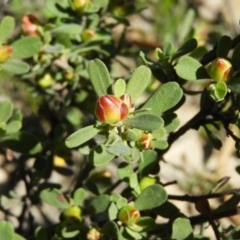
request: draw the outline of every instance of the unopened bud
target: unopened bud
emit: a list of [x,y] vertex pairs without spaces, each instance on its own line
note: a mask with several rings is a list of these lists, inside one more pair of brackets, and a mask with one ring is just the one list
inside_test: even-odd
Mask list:
[[120,210],[118,214],[118,219],[123,223],[127,225],[132,225],[136,223],[139,219],[140,217],[140,213],[138,209],[136,207],[128,205],[129,206],[126,206],[121,209]]
[[121,96],[120,99],[122,99],[123,102],[127,105],[129,109],[132,107],[132,100],[130,95],[129,94],[125,94]]
[[143,149],[151,149],[153,144],[152,145],[152,141],[153,137],[152,134],[148,133],[143,133],[141,137],[137,142],[136,144],[138,148]]
[[39,85],[43,88],[47,88],[52,86],[53,83],[53,79],[51,75],[52,74],[46,73],[42,78],[38,80],[38,85]]
[[93,39],[94,39],[95,35],[96,37],[96,32],[93,30],[91,29],[87,29],[83,31],[81,37],[82,37],[82,41],[84,42],[89,41]]
[[73,7],[77,10],[79,11],[80,9],[80,11],[84,9],[86,6],[87,8],[92,6],[90,5],[92,4],[90,0],[73,0]]
[[69,220],[80,221],[81,223],[82,219],[82,211],[80,207],[76,206],[71,206],[73,207],[69,207],[69,208],[64,210],[63,215],[65,219]]
[[208,68],[208,73],[211,78],[215,81],[217,82],[222,81],[226,82],[231,78],[233,74],[233,70],[231,62],[223,58],[218,58],[214,60]]
[[92,228],[88,231],[87,235],[87,239],[90,240],[99,240],[101,238],[101,234],[98,229],[94,228]]
[[24,34],[27,35],[33,36],[35,35],[39,35],[38,26],[39,28],[39,22],[36,17],[30,14],[26,14],[28,15],[24,15],[22,19],[22,29]]
[[2,63],[6,62],[11,55],[12,51],[12,48],[10,46],[6,45],[4,46],[0,46],[0,63]]
[[149,186],[154,184],[155,182],[156,184],[156,178],[146,176],[144,177],[140,180],[139,186],[141,191],[142,191]]
[[111,124],[115,124],[121,121],[127,117],[129,112],[128,106],[119,98],[113,95],[104,95],[100,97],[97,103],[95,113],[98,120],[104,123]]

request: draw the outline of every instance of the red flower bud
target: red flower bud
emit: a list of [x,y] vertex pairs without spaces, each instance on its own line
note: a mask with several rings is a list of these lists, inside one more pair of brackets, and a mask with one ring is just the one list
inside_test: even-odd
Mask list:
[[232,76],[233,72],[232,64],[227,60],[223,58],[218,58],[214,60],[208,68],[208,73],[211,78],[216,82],[221,81],[227,82]]
[[25,35],[29,35],[33,36],[35,35],[39,35],[38,26],[39,26],[39,22],[36,17],[30,14],[26,14],[28,15],[24,15],[22,19],[22,29]]
[[6,62],[9,57],[10,57],[12,52],[12,48],[10,46],[6,45],[4,46],[0,46],[0,63],[2,63]]
[[126,206],[120,209],[119,213],[118,214],[118,219],[123,223],[127,225],[132,225],[136,223],[139,219],[140,217],[140,213],[138,209],[133,206],[127,205],[129,206]]
[[128,106],[119,98],[113,95],[104,95],[100,97],[97,103],[95,112],[97,117],[99,121],[104,122],[102,123],[114,124],[119,122],[127,117],[129,112]]
[[122,99],[123,102],[127,105],[129,109],[132,107],[132,103],[131,96],[129,94],[125,94],[121,96],[120,99]]
[[151,149],[152,147],[152,138],[153,138],[152,134],[148,133],[143,133],[141,137],[137,142],[136,144],[138,148],[143,149]]
[[94,228],[92,228],[88,231],[87,235],[87,239],[90,240],[99,240],[101,238],[101,234],[98,229]]
[[76,220],[81,222],[82,220],[82,212],[81,208],[80,208],[77,206],[73,206],[71,207],[70,207],[64,210],[63,215],[65,219],[72,220]]

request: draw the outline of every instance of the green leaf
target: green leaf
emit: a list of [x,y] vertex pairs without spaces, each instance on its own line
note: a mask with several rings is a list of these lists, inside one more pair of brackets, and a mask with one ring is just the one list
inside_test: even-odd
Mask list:
[[204,79],[209,78],[209,77],[206,70],[202,65],[200,62],[189,56],[184,56],[180,58],[176,66],[176,72],[178,76],[185,80],[194,81],[192,80]]
[[[235,93],[240,93],[240,77],[238,78],[234,78],[228,81],[227,83],[227,87],[232,91]],[[240,47],[239,48],[240,50]]]
[[117,238],[117,237],[119,233],[119,229],[117,224],[113,221],[107,221],[102,228],[101,231],[105,237],[106,236],[111,238],[115,238],[113,239]]
[[154,141],[153,142],[153,147],[158,149],[163,150],[167,148],[168,146],[168,142],[165,140],[156,140]]
[[115,203],[112,202],[109,207],[108,210],[108,216],[110,220],[115,220],[117,218],[118,212],[119,211]]
[[0,227],[1,239],[11,240],[15,240],[14,231],[13,227],[11,223],[6,221],[1,221],[0,223]]
[[5,131],[6,129],[6,134],[9,134],[14,133],[20,130],[22,126],[22,123],[19,121],[10,121],[7,125]]
[[1,142],[8,148],[9,148],[14,151],[22,153],[27,154],[33,155],[41,151],[42,147],[37,137],[32,134],[27,132],[21,131],[22,132],[18,132],[7,135],[3,137],[2,136]]
[[[15,233],[14,236],[14,240],[26,240],[26,238],[25,238],[20,235]],[[43,240],[45,239],[40,239]]]
[[64,196],[58,189],[52,188],[48,188],[43,190],[40,192],[40,197],[44,202],[48,203],[48,204],[61,209],[66,209],[70,207],[70,205],[67,200]]
[[74,204],[80,206],[84,200],[85,198],[85,190],[82,188],[78,188],[80,189],[75,190],[73,197],[74,201]]
[[14,42],[11,46],[13,49],[13,51],[11,57],[12,58],[24,59],[29,58],[33,56],[39,52],[42,46],[42,43],[40,38],[36,36],[29,36],[22,38]]
[[174,220],[172,228],[172,234],[171,238],[173,239],[180,240],[193,240],[193,230],[192,228],[189,220],[185,218],[178,218]]
[[144,210],[152,209],[161,205],[167,200],[167,194],[163,187],[159,185],[155,184],[153,184],[144,189],[141,193],[137,198],[135,202],[135,206],[139,211]]
[[101,131],[94,126],[95,125],[91,125],[84,128],[80,129],[69,136],[65,141],[66,146],[69,148],[73,148],[78,146],[86,142],[91,139],[95,136]]
[[125,94],[126,88],[126,81],[122,79],[118,79],[115,83],[113,87],[113,92],[115,96],[120,97]]
[[227,56],[230,50],[231,50],[232,42],[231,38],[228,36],[225,35],[221,37],[218,43],[217,48],[217,57],[227,58]]
[[138,129],[132,128],[130,129],[128,129],[123,135],[124,139],[130,141],[135,141],[139,140],[142,135],[142,131]]
[[51,30],[50,32],[53,34],[65,34],[69,35],[74,34],[79,34],[77,35],[81,34],[82,30],[82,26],[78,24],[70,23],[72,24],[63,24],[60,26]]
[[128,94],[131,96],[133,103],[139,96],[139,95],[143,93],[143,92],[149,84],[151,79],[151,71],[148,67],[144,66],[141,66],[136,69],[127,83],[126,92]]
[[167,133],[173,132],[173,131],[177,129],[180,124],[180,120],[179,119],[175,113],[166,113],[168,114],[164,114],[162,117],[164,121],[164,127]]
[[240,43],[238,43],[233,52],[232,59],[232,61],[231,61],[234,71],[236,71],[240,69]]
[[165,44],[164,42],[163,49],[163,55],[166,56],[171,56],[172,52],[173,52],[173,48],[172,43],[168,42],[166,42]]
[[172,62],[175,58],[176,59],[182,56],[191,52],[195,49],[197,48],[197,40],[194,38],[193,38],[189,40],[182,45],[173,56],[172,58]]
[[155,229],[156,225],[155,220],[150,217],[146,216],[147,217],[140,217],[136,224],[138,226],[141,228],[143,229],[140,231],[150,231],[154,229]]
[[85,210],[86,210],[86,212],[93,215],[94,214],[102,213],[103,212],[107,212],[107,210],[110,204],[110,199],[109,195],[104,194],[99,196],[98,196],[87,206]]
[[206,131],[206,132],[210,141],[212,145],[215,149],[220,150],[222,146],[222,143],[220,139],[213,133],[209,130]]
[[157,129],[163,126],[164,123],[162,118],[155,114],[151,113],[141,113],[143,114],[138,114],[133,117],[134,118],[125,119],[123,122],[123,124],[133,128],[135,128],[147,131],[152,131]]
[[48,236],[46,230],[44,229],[40,226],[36,228],[34,232],[34,233],[36,240],[48,240]]
[[133,169],[132,169],[131,165],[128,164],[123,162],[124,163],[120,163],[117,169],[117,174],[119,178],[120,179],[124,181],[128,181],[129,178],[132,173],[134,173]]
[[154,166],[155,166],[158,161],[158,157],[156,152],[152,150],[147,150],[143,152],[143,160],[139,165],[139,170],[140,178],[141,178],[148,175],[151,171]]
[[64,228],[63,226],[61,230],[61,234],[64,240],[65,239],[71,239],[77,236],[80,232],[80,230],[75,228],[75,227],[70,228],[72,227],[70,226],[64,226]]
[[136,240],[141,239],[142,239],[142,235],[139,233],[135,231],[130,229],[130,228],[127,227],[125,228],[127,233]]
[[225,82],[219,82],[215,84],[212,84],[209,86],[209,90],[211,98],[215,101],[218,102],[224,100],[225,96],[226,96],[227,92],[228,91],[227,86]]
[[89,159],[90,163],[95,166],[99,166],[104,165],[111,161],[114,157],[115,156],[107,152],[106,147],[104,144],[100,144],[102,145],[99,145],[90,152]]
[[15,25],[15,20],[14,18],[10,16],[7,16],[3,18],[0,24],[0,46],[1,44],[1,43],[5,43],[7,39],[12,33],[14,29]]
[[240,239],[240,227],[238,226],[239,227],[235,227],[230,234],[227,239],[228,240],[236,240]]
[[16,75],[21,74],[27,73],[29,70],[30,69],[27,63],[20,61],[22,60],[13,59],[9,59],[8,61],[3,64],[2,65],[2,69],[8,73]]
[[139,185],[138,182],[138,177],[136,173],[134,171],[129,177],[129,186],[136,192],[140,192],[139,186],[137,185]]
[[97,59],[93,60],[91,60],[88,65],[88,70],[91,82],[96,93],[99,97],[108,93],[109,90],[110,92],[110,87],[112,82],[109,74],[108,70],[105,65],[101,60]]
[[163,113],[164,112],[170,109],[176,105],[180,100],[182,98],[183,92],[182,90],[177,83],[173,82],[169,82],[162,85],[152,94],[143,106],[142,108],[151,108],[150,112],[157,114]]
[[230,211],[236,207],[238,205],[239,201],[240,200],[238,195],[233,195],[232,197],[224,202],[218,207],[215,209],[214,210],[214,214],[217,213],[226,212]]
[[131,154],[131,150],[130,149],[126,144],[121,141],[118,141],[116,142],[112,145],[109,147],[107,147],[106,151],[111,154],[117,156],[123,156]]
[[9,120],[13,113],[13,105],[11,101],[5,101],[1,103],[0,104],[0,123],[2,122],[6,122],[5,123]]

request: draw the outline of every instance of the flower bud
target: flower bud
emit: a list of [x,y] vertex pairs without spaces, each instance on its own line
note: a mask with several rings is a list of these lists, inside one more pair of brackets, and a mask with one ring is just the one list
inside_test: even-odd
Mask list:
[[2,63],[6,62],[9,57],[10,57],[12,52],[12,48],[10,46],[6,45],[4,46],[0,46],[0,63]]
[[118,219],[123,223],[127,225],[132,225],[136,223],[139,219],[140,217],[140,213],[138,209],[133,206],[127,205],[129,206],[126,206],[120,209],[119,213],[118,214]]
[[119,122],[127,117],[129,112],[128,106],[119,98],[113,95],[104,95],[100,97],[97,103],[95,113],[98,120],[104,123],[111,124],[115,124]]
[[229,61],[223,58],[218,58],[214,60],[208,68],[207,70],[209,75],[213,80],[217,82],[222,81],[226,82],[231,78],[233,74],[233,70],[232,65]]
[[39,85],[43,88],[47,88],[52,86],[53,82],[53,80],[52,76],[48,73],[46,73],[42,78],[38,80],[38,85]]
[[156,178],[146,176],[144,177],[140,180],[139,186],[141,191],[142,191],[149,186],[154,184],[155,182],[156,184]]
[[125,94],[121,96],[120,99],[122,99],[123,102],[127,105],[129,109],[132,107],[132,103],[131,96],[129,94]]
[[148,133],[143,133],[141,137],[136,143],[137,147],[141,149],[151,149],[153,144],[152,143],[152,138],[153,138],[152,134]]
[[27,35],[33,36],[35,35],[39,35],[38,26],[39,28],[39,22],[36,17],[30,14],[27,14],[23,16],[22,21],[22,29],[24,34]]
[[77,206],[73,206],[71,207],[70,207],[64,210],[63,215],[65,219],[72,220],[76,220],[81,222],[82,220],[82,212],[81,208],[80,208]]
[[99,240],[101,238],[101,234],[98,229],[94,228],[92,228],[88,231],[87,235],[87,239],[90,240]]
[[91,1],[89,0],[73,0],[73,5],[75,9],[79,11],[80,9],[80,11],[83,10],[84,7],[90,7],[91,5]]
[[93,39],[94,39],[95,35],[96,37],[96,32],[94,30],[90,29],[87,29],[83,31],[81,37],[82,37],[82,41],[85,42],[89,41]]

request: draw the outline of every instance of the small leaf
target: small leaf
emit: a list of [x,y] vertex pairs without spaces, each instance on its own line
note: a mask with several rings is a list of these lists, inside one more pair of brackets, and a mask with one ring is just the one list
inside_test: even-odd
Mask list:
[[0,223],[0,227],[1,239],[11,240],[15,240],[14,236],[15,234],[14,235],[14,230],[12,224],[9,222],[5,221],[1,221]]
[[82,188],[78,188],[80,189],[75,190],[73,197],[74,201],[74,204],[80,206],[84,200],[85,198],[85,190]]
[[118,79],[115,83],[113,87],[113,92],[115,96],[120,97],[125,94],[126,88],[126,81],[122,79]]
[[228,53],[230,50],[232,45],[232,41],[230,37],[225,35],[221,37],[218,43],[217,48],[217,57],[227,58]]
[[99,97],[108,93],[110,87],[112,82],[108,71],[105,65],[101,60],[97,59],[93,60],[91,60],[88,65],[88,70],[91,82],[96,93]]
[[129,164],[125,163],[121,163],[121,165],[120,163],[117,169],[117,174],[120,179],[124,181],[128,181],[129,178],[132,173],[134,173],[132,168]]
[[80,129],[69,136],[65,141],[66,146],[69,148],[73,148],[78,146],[86,142],[91,139],[95,136],[101,131],[94,126],[95,125],[91,125],[84,128]]
[[218,102],[224,100],[225,97],[227,93],[227,86],[225,82],[219,82],[216,84],[212,84],[209,86],[209,90],[210,96],[215,102]]
[[204,79],[209,78],[209,77],[206,70],[199,61],[198,61],[191,57],[187,56],[184,56],[180,58],[176,66],[176,72],[178,76],[185,80],[194,81],[192,80]]
[[115,220],[117,218],[118,212],[119,211],[115,203],[112,202],[109,207],[108,210],[108,216],[110,220]]
[[1,103],[0,104],[0,123],[2,122],[6,122],[5,123],[9,120],[13,113],[13,105],[11,101],[5,101]]
[[77,236],[80,232],[80,230],[78,229],[71,229],[70,227],[66,226],[64,226],[61,230],[61,234],[64,239],[69,239],[69,238],[71,239]]
[[179,119],[175,113],[166,113],[168,114],[164,114],[162,117],[164,121],[164,127],[167,133],[173,132],[173,131],[177,129],[180,124],[180,120]]
[[238,43],[233,52],[232,59],[232,61],[231,61],[234,71],[236,71],[240,69],[240,43]]
[[106,149],[107,152],[113,155],[118,156],[123,156],[131,154],[131,151],[129,147],[121,141],[118,141],[116,142],[112,145]]
[[110,199],[109,195],[102,194],[104,195],[101,195],[97,197],[87,206],[85,210],[86,210],[86,212],[93,215],[94,214],[102,213],[103,212],[107,212],[107,210],[110,204]]
[[54,189],[49,188],[45,189],[40,192],[40,196],[41,200],[51,205],[60,209],[66,209],[70,207],[70,205],[67,200],[61,192],[57,189]]
[[155,184],[153,184],[144,189],[141,193],[137,198],[135,202],[135,206],[139,211],[144,210],[152,209],[161,205],[167,200],[167,194],[163,187],[159,185]]
[[53,34],[65,34],[69,35],[74,34],[80,34],[82,31],[82,26],[78,24],[70,23],[72,24],[63,24],[60,26],[51,30],[50,32]]
[[151,171],[154,166],[155,166],[158,161],[158,157],[156,152],[152,150],[148,150],[143,152],[143,160],[144,161],[140,162],[139,167],[140,178],[144,178],[143,177],[148,175]]
[[36,240],[48,240],[48,236],[46,230],[40,226],[36,228],[34,232],[34,237],[35,235]]
[[22,123],[19,121],[10,121],[7,125],[5,131],[6,129],[6,134],[9,134],[14,133],[20,130],[22,126]]
[[214,210],[214,214],[217,213],[226,212],[230,211],[236,207],[238,205],[239,201],[240,200],[238,195],[233,195],[232,197],[224,202],[218,207]]
[[9,59],[8,61],[3,64],[2,65],[2,69],[6,71],[6,72],[10,74],[17,75],[27,73],[30,69],[29,65],[26,63],[20,60],[14,59]]
[[0,25],[0,46],[1,44],[1,43],[5,43],[7,39],[12,33],[14,29],[15,25],[15,20],[14,18],[10,16],[7,16],[3,18]]
[[156,225],[155,220],[150,217],[146,216],[147,217],[140,217],[136,224],[138,226],[142,228],[141,232],[142,231],[150,231],[156,228]]
[[11,58],[25,59],[33,56],[39,52],[41,47],[42,47],[42,43],[40,38],[36,36],[28,36],[23,38],[22,38],[14,42],[11,46],[13,48],[13,52]]
[[130,141],[135,141],[139,140],[142,135],[142,131],[138,129],[130,128],[132,129],[128,129],[123,135],[124,139]]
[[104,235],[105,236],[112,238],[115,238],[113,239],[117,238],[119,231],[118,225],[113,221],[107,221],[102,228],[101,231]]
[[171,56],[172,52],[173,52],[173,48],[172,43],[168,42],[166,42],[165,44],[164,42],[163,49],[163,54],[166,58],[166,56]]
[[151,113],[141,113],[143,114],[138,114],[133,117],[134,118],[125,119],[123,122],[123,124],[128,126],[131,127],[136,128],[147,131],[152,131],[157,129],[163,126],[164,123],[163,122],[162,118],[155,114]]
[[111,161],[114,157],[115,156],[107,152],[106,147],[104,144],[100,144],[102,145],[99,145],[90,152],[89,159],[90,163],[95,166],[99,166],[104,165]]
[[180,217],[182,218],[178,217],[180,218],[175,219],[173,223],[172,230],[172,234],[171,239],[182,240],[182,239],[187,240],[192,240],[193,238],[193,230],[190,223],[189,219],[184,218]]
[[[230,80],[227,82],[227,87],[232,91],[235,93],[240,93],[240,78],[234,78]],[[240,47],[239,48],[240,50]]]
[[142,108],[150,108],[152,113],[159,114],[164,112],[175,106],[180,100],[182,98],[183,92],[182,90],[177,83],[173,82],[169,82],[162,85],[152,94],[143,106]]
[[221,141],[215,134],[208,130],[206,132],[212,145],[215,149],[220,150],[222,146],[222,142]]
[[230,234],[227,239],[228,240],[236,240],[240,239],[240,227],[238,226],[239,227],[235,227]]
[[3,137],[2,136],[1,142],[8,148],[9,148],[14,151],[27,154],[33,155],[41,151],[42,147],[37,137],[32,134],[27,132],[21,131],[22,132],[18,132],[7,135]]
[[172,59],[173,60],[178,58],[193,51],[193,50],[197,48],[197,40],[194,38],[193,38],[189,40],[182,45],[173,56]]
[[168,146],[168,142],[165,140],[156,140],[154,141],[153,142],[153,147],[158,149],[163,150],[167,148]]
[[133,237],[133,239],[137,240],[142,239],[142,235],[139,233],[135,231],[130,229],[130,228],[127,227],[125,228],[127,233],[132,237]]
[[138,182],[138,177],[136,173],[134,171],[129,177],[129,186],[136,192],[140,192],[139,186],[137,185],[139,185]]
[[133,102],[137,99],[139,95],[143,93],[143,92],[149,84],[151,79],[151,71],[148,67],[144,66],[141,66],[136,69],[127,83],[126,92],[128,94],[131,96]]

